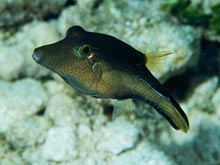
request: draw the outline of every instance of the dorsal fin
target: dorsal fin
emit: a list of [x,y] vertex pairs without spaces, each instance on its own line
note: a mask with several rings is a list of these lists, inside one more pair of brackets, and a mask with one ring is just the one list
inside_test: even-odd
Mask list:
[[160,71],[161,68],[164,68],[162,67],[164,59],[164,58],[169,55],[173,53],[169,51],[162,51],[160,52],[155,52],[147,53],[145,54],[146,58],[146,62],[145,66],[151,71],[153,72],[157,72]]

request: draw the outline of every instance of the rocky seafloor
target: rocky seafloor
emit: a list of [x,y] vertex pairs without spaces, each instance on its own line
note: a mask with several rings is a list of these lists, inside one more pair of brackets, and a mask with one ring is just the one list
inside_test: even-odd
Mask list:
[[[216,6],[220,6],[220,0],[205,3],[201,0],[196,1],[187,7],[202,7],[197,19],[202,19],[201,15],[210,16],[210,26],[201,26],[201,24],[190,24],[195,17],[184,16],[180,9],[186,10],[186,5],[177,0],[166,4],[162,1],[138,0],[107,1],[99,0],[81,0],[75,1],[67,0],[45,1],[37,0],[36,2],[21,0],[1,0],[0,5],[0,122],[0,165],[21,164],[37,164],[45,165],[49,164],[122,165],[144,165],[207,164],[220,164],[220,52],[219,34],[218,23],[213,22],[216,18]],[[163,83],[178,101],[188,116],[190,124],[190,130],[186,133],[174,130],[162,117],[146,104],[135,101],[133,106],[129,108],[134,111],[127,111],[112,121],[112,110],[118,101],[97,99],[80,93],[70,87],[57,75],[35,63],[32,58],[34,48],[46,44],[53,43],[64,37],[67,29],[73,25],[79,25],[90,31],[96,31],[112,35],[128,43],[142,52],[169,51],[174,53],[166,57],[162,66],[159,71],[153,74]],[[183,21],[185,17],[191,20]]]

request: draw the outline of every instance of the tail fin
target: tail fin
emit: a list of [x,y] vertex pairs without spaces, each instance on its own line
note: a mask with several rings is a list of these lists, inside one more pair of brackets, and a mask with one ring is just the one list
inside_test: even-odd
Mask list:
[[[168,121],[175,129],[185,131],[183,132],[187,132],[189,129],[189,123],[187,117],[182,109],[169,93],[164,89],[162,85],[160,85],[163,89],[163,93],[161,93],[153,88],[151,85],[142,79],[141,78],[142,82],[141,85],[139,87],[139,98],[143,101],[147,103],[156,109],[162,116],[168,120]],[[158,83],[157,86],[158,88]]]
[[155,109],[165,118],[166,118],[173,127],[178,130],[179,129],[185,131],[183,132],[187,132],[189,129],[189,123],[187,118],[184,112],[178,104],[176,103],[178,106],[178,107],[173,104],[169,98],[167,98],[165,99],[159,103],[156,103]]
[[136,88],[136,95],[143,101],[147,103],[156,109],[163,117],[167,119],[170,124],[176,129],[178,129],[182,130],[186,133],[189,129],[189,123],[187,117],[182,109],[179,105],[175,100],[160,83],[151,73],[150,71],[154,71],[153,72],[157,71],[162,68],[164,68],[160,66],[163,65],[164,58],[173,53],[168,51],[162,51],[164,52],[159,52],[149,53],[145,54],[146,58],[146,69],[144,73],[142,72],[140,76],[139,75],[140,80],[141,80],[139,84]]

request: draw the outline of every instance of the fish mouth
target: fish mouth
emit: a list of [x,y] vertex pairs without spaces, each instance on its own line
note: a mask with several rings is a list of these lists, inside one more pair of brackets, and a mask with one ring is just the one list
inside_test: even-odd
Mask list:
[[37,50],[38,49],[35,49],[33,54],[32,55],[32,59],[33,57],[34,61],[40,64],[40,63],[42,59],[42,54],[38,53]]
[[40,50],[42,49],[37,48],[34,50],[34,54],[33,52],[32,57],[36,63],[37,62],[39,64],[43,65],[44,67],[45,60],[44,53]]
[[51,69],[49,62],[49,60],[47,56],[46,57],[44,52],[43,54],[43,51],[41,49],[37,48],[34,50],[34,53],[32,55],[33,60],[37,63],[49,69]]

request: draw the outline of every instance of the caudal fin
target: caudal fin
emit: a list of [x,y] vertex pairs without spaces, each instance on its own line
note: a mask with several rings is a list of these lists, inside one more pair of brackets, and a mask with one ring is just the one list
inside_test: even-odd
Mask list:
[[[189,129],[189,123],[187,117],[184,112],[181,108],[176,102],[176,101],[172,99],[166,98],[166,99],[161,100],[160,103],[156,103],[155,109],[165,118],[166,118],[173,127],[178,130],[183,130],[181,131],[187,132]],[[174,103],[171,102],[175,101],[174,102]]]
[[[162,116],[168,120],[168,121],[175,129],[185,131],[183,132],[187,132],[189,129],[189,123],[187,117],[182,109],[179,105],[174,99],[164,88],[159,82],[155,81],[155,82],[154,86],[158,88],[155,88],[147,82],[145,80],[141,79],[142,81],[140,82],[142,82],[138,89],[139,93],[141,94],[140,99],[144,101],[156,109]],[[160,90],[158,89],[160,86]]]

